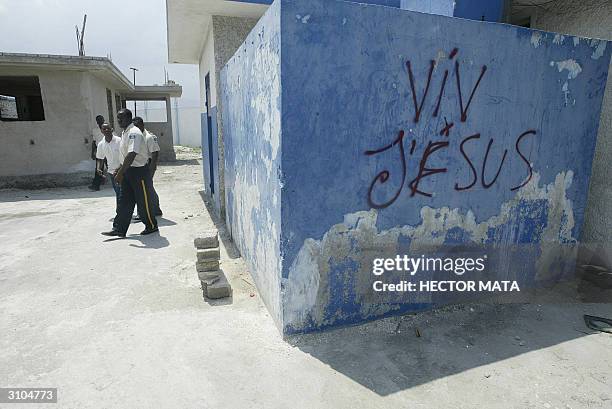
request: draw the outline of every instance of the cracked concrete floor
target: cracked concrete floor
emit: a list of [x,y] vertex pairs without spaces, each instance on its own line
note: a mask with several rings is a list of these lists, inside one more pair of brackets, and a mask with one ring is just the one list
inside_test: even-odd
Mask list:
[[[110,227],[114,203],[112,189],[91,193],[83,188],[0,192],[0,387],[59,387],[59,404],[41,407],[84,408],[518,408],[612,408],[612,336],[587,330],[581,320],[583,312],[612,317],[611,305],[486,306],[478,305],[383,320],[361,326],[282,340],[253,285],[244,264],[231,247],[222,247],[222,263],[235,292],[232,299],[211,304],[203,301],[194,267],[195,252],[192,241],[198,232],[214,225],[201,200],[201,166],[193,158],[161,166],[156,181],[165,215],[159,236],[105,242],[100,232]],[[129,233],[137,234],[143,225],[133,225]]]

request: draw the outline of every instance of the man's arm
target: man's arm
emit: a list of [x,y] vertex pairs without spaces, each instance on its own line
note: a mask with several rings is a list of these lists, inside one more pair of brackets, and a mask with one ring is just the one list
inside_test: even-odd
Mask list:
[[120,168],[115,172],[115,180],[120,184],[122,180],[125,172],[130,167],[134,160],[136,156],[136,152],[129,152]]
[[153,151],[151,155],[151,162],[150,167],[151,177],[153,178],[157,168],[159,156],[159,151]]
[[97,158],[96,161],[96,170],[99,175],[103,176],[104,174],[104,159],[101,159]]

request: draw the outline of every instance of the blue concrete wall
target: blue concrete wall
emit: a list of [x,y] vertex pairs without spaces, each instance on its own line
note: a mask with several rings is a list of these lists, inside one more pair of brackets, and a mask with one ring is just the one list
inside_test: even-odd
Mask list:
[[[373,257],[448,255],[462,249],[489,256],[486,271],[478,279],[513,279],[528,287],[560,279],[572,271],[583,217],[602,99],[612,48],[599,42],[499,24],[465,20],[332,0],[279,0],[274,3],[224,69],[221,78],[224,112],[227,223],[273,317],[285,333],[303,332],[356,323],[458,300],[427,294],[408,299],[404,296],[378,298],[371,293]],[[432,273],[418,279],[435,278]]]
[[367,292],[372,282],[371,258],[406,253],[420,255],[423,248],[443,253],[457,244],[471,245],[490,255],[488,270],[498,278],[516,279],[527,285],[554,280],[573,270],[574,248],[581,227],[611,46],[597,53],[594,42],[510,26],[331,1],[282,0],[282,191],[283,329],[287,334],[355,323],[445,302],[432,297],[413,300],[374,301]]
[[456,17],[493,22],[499,22],[503,21],[505,5],[506,0],[456,0],[455,3],[454,16]]
[[504,17],[505,5],[508,0],[402,0],[400,5],[402,9],[426,13],[470,19],[482,21],[497,22],[502,22]]
[[282,312],[280,301],[281,257],[280,253],[281,201],[281,118],[280,53],[280,4],[275,2],[260,20],[221,72],[221,95],[223,103],[223,114],[225,154],[226,213],[227,225],[256,283],[260,293],[276,322],[281,326]]
[[400,7],[405,10],[407,10],[425,13],[448,16],[453,16],[454,12],[455,0],[401,0]]
[[[347,1],[351,1],[359,3],[376,5],[380,5],[392,7],[400,7],[401,0],[345,0]],[[273,0],[233,0],[235,1],[244,3],[261,4],[272,4]]]

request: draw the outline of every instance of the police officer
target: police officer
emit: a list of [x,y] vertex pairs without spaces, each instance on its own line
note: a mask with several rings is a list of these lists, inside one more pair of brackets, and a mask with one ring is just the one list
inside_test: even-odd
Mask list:
[[[157,136],[146,129],[145,130],[144,120],[140,117],[137,116],[133,118],[133,123],[143,134],[145,141],[149,158],[149,168],[151,175],[152,180],[156,172],[159,158],[160,147],[158,143]],[[151,195],[155,206],[155,216],[162,216],[163,214],[159,206],[159,197],[155,189],[154,182],[153,183],[153,190]]]
[[153,190],[151,175],[147,165],[148,161],[148,156],[145,139],[141,131],[132,124],[132,112],[128,109],[121,109],[117,115],[118,122],[123,130],[121,137],[120,152],[122,164],[114,175],[116,181],[121,184],[121,192],[118,211],[113,224],[113,230],[101,233],[106,236],[125,237],[130,224],[134,208],[138,204],[138,211],[141,221],[147,226],[141,235],[147,235],[158,231],[157,223],[154,212],[155,207],[151,195]]

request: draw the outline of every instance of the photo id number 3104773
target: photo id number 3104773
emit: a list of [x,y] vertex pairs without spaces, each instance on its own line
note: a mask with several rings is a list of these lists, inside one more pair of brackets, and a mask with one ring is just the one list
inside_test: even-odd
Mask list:
[[0,403],[57,403],[57,388],[0,388]]

